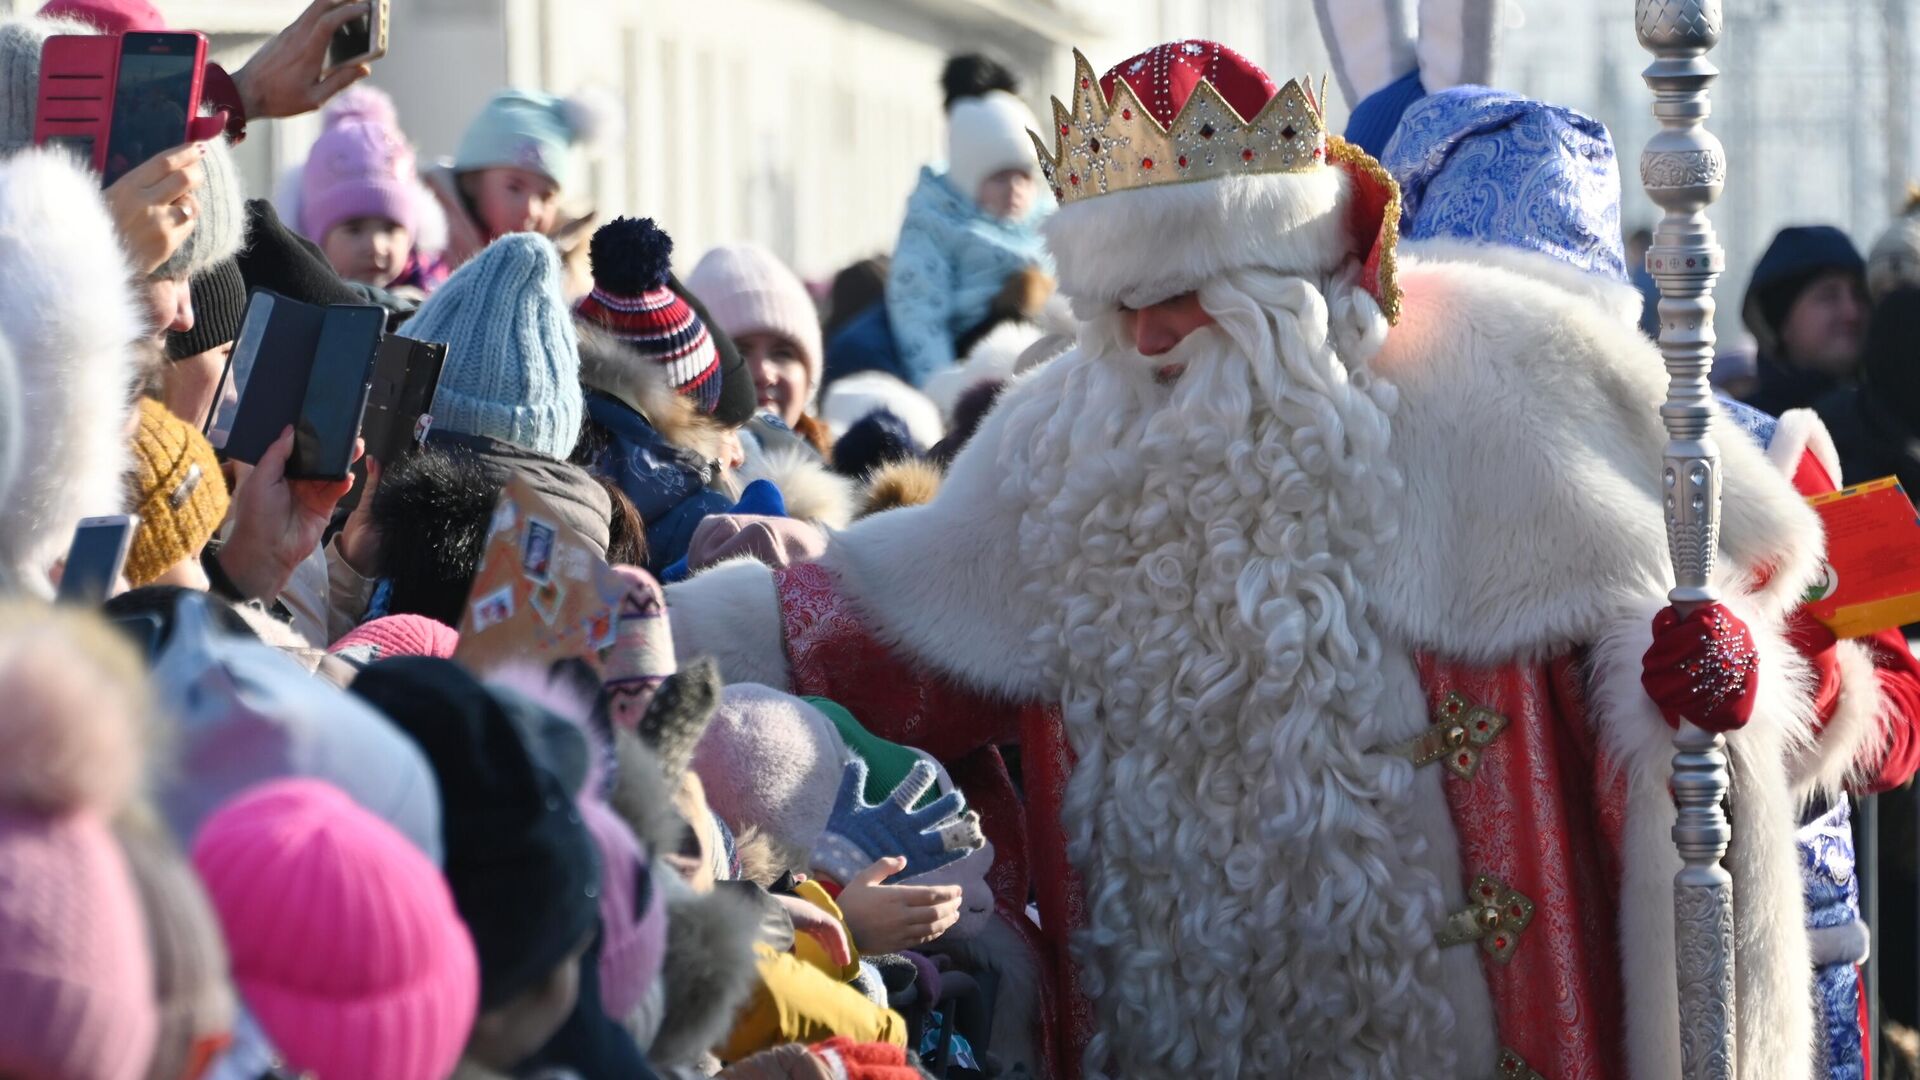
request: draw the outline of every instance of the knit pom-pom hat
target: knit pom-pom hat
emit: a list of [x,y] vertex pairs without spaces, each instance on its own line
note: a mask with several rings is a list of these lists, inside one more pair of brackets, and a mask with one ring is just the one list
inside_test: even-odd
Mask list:
[[330,230],[344,222],[363,217],[385,218],[403,226],[413,236],[419,228],[419,196],[415,154],[401,130],[392,98],[372,87],[358,86],[348,89],[328,105],[323,115],[323,132],[313,146],[301,175],[299,214],[301,232],[321,244]]
[[324,781],[286,778],[244,792],[207,820],[193,846],[193,858],[227,935],[236,982],[250,1011],[294,1071],[365,1080],[439,1080],[453,1072],[478,1009],[478,969],[475,951],[439,870],[408,839]]
[[141,1080],[153,1050],[158,1026],[153,974],[140,901],[126,861],[107,823],[128,805],[142,767],[140,728],[145,707],[140,662],[108,626],[93,618],[9,604],[0,608],[0,729],[0,886],[0,1062],[0,1075],[79,1080]]
[[586,90],[564,98],[540,92],[508,89],[496,92],[468,128],[456,151],[454,169],[461,173],[496,167],[517,167],[543,175],[564,191],[572,186],[576,176],[574,148],[589,151],[618,142],[623,119],[619,103],[606,94]]
[[448,344],[448,354],[431,410],[435,430],[491,437],[562,461],[571,454],[579,434],[585,404],[579,381],[579,344],[563,295],[561,259],[551,240],[522,232],[497,239],[444,283],[405,325],[402,332],[413,339]]
[[139,404],[140,423],[133,443],[135,468],[130,480],[134,510],[141,519],[124,568],[130,585],[137,588],[151,583],[175,564],[197,556],[223,522],[230,501],[215,453],[205,438],[192,426],[175,416],[156,400],[144,399]]
[[576,317],[606,329],[643,360],[665,367],[667,379],[678,392],[694,401],[702,414],[712,416],[719,406],[723,381],[720,358],[708,329],[689,304],[668,286],[673,240],[650,219],[620,218],[601,227],[592,238],[590,253],[595,288],[574,307]]

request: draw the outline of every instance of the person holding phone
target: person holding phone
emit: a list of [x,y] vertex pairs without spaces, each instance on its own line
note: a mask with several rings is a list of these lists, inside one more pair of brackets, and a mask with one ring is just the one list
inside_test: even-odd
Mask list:
[[136,588],[151,584],[171,584],[205,591],[210,585],[200,560],[204,549],[225,518],[231,502],[214,451],[197,429],[153,399],[139,402],[139,427],[133,442],[133,471],[129,481],[131,509],[141,518],[124,571],[129,585]]
[[165,364],[160,367],[151,391],[175,416],[203,432],[222,392],[223,378],[247,306],[248,292],[235,260],[229,259],[190,279],[190,300],[195,316],[192,330],[168,333]]

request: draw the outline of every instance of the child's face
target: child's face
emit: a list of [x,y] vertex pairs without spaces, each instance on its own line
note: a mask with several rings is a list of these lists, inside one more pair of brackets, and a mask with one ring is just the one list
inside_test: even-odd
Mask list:
[[768,333],[751,333],[737,336],[735,343],[753,375],[760,407],[774,411],[790,429],[800,419],[811,394],[811,376],[804,358],[791,341],[780,335]]
[[1017,220],[1025,217],[1033,206],[1035,193],[1033,177],[1030,171],[1015,168],[1000,171],[983,181],[976,195],[976,202],[985,214],[1005,220]]
[[321,248],[333,268],[344,280],[384,288],[398,278],[405,268],[411,255],[413,243],[409,230],[389,218],[368,216],[352,219],[334,226],[326,234]]
[[557,223],[559,213],[558,186],[550,179],[538,173],[516,167],[494,167],[473,173],[470,192],[481,225],[491,239],[521,231],[550,235]]

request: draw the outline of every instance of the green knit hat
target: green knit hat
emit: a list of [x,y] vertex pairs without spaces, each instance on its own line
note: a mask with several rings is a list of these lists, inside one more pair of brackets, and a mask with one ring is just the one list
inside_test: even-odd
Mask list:
[[[880,738],[867,731],[849,711],[831,700],[815,697],[803,698],[832,720],[848,750],[862,759],[868,770],[863,794],[866,802],[877,805],[887,801],[921,757],[920,751]],[[910,809],[918,809],[929,804],[943,792],[931,787]]]

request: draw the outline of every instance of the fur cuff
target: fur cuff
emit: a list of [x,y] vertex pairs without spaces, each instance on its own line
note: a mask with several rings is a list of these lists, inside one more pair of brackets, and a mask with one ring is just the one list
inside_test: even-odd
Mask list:
[[1796,795],[1806,800],[1822,794],[1839,798],[1847,785],[1869,779],[1885,752],[1888,720],[1884,715],[1884,699],[1868,647],[1856,641],[1841,641],[1836,646],[1837,666],[1841,687],[1836,710],[1814,744],[1795,758],[1791,771]]

